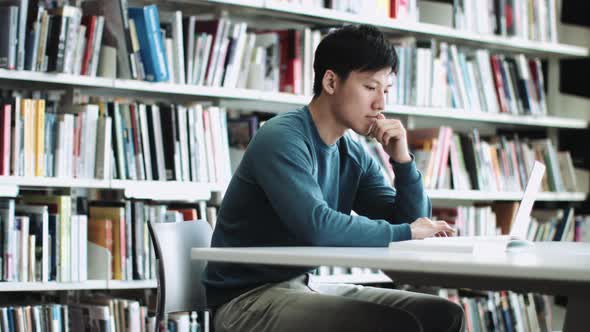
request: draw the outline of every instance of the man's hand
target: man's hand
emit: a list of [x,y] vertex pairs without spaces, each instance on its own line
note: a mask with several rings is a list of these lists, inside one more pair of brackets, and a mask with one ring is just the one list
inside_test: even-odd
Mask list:
[[387,119],[383,114],[379,114],[377,119],[371,128],[369,135],[375,138],[380,143],[381,143],[385,151],[395,162],[402,163],[411,161],[411,158],[408,149],[406,134],[406,130],[403,125],[402,122],[396,119]]
[[412,223],[410,225],[412,235],[412,239],[423,239],[428,237],[437,236],[454,236],[455,230],[448,225],[445,221],[440,220],[434,221],[427,218],[418,218]]

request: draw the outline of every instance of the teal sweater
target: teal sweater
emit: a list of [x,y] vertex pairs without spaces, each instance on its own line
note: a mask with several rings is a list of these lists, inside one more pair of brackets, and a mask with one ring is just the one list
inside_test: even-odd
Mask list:
[[[413,161],[404,164],[392,163],[395,174],[395,189],[390,185],[382,174],[379,166],[361,145],[346,135],[332,145],[326,145],[319,135],[308,108],[304,108],[274,117],[266,123],[251,141],[239,166],[229,185],[222,202],[212,240],[212,247],[273,246],[336,246],[385,247],[391,242],[411,239],[410,223],[420,217],[430,217],[431,204],[423,188],[421,177]],[[216,306],[222,304],[246,291],[265,283],[285,281],[309,271],[312,267],[292,267],[261,265],[251,265],[210,262],[205,272],[204,281],[210,306]],[[359,216],[350,215],[353,209]]]

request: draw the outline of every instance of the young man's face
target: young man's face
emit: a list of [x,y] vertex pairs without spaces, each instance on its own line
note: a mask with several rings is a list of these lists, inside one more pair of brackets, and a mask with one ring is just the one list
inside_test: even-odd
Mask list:
[[367,72],[356,71],[352,71],[345,81],[340,80],[338,86],[335,90],[334,96],[337,104],[335,110],[337,120],[343,125],[362,135],[367,135],[378,116],[384,109],[386,95],[391,87],[393,78],[393,73],[390,68],[385,68],[380,70]]

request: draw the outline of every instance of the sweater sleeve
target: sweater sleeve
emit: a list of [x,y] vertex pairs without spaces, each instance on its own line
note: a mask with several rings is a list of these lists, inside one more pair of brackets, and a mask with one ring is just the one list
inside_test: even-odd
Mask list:
[[293,132],[286,133],[276,128],[258,131],[256,139],[249,145],[251,159],[249,161],[254,177],[265,193],[271,205],[288,230],[303,244],[317,246],[386,246],[393,241],[411,239],[411,233],[408,225],[392,225],[385,220],[372,220],[363,216],[353,216],[341,213],[329,207],[313,174],[312,154],[305,140]]
[[381,172],[378,164],[371,157],[367,158],[367,166],[361,180],[354,205],[354,210],[358,213],[366,216],[370,218],[379,218],[384,219],[393,224],[411,223],[418,218],[423,217],[430,217],[431,213],[431,203],[423,188],[421,173],[417,169],[412,155],[412,161],[405,163],[396,163],[390,160],[395,174],[394,188],[388,184],[385,178]]

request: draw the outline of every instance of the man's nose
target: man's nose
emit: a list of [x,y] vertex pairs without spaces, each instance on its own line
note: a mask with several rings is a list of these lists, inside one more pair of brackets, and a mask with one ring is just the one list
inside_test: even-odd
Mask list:
[[375,100],[374,99],[373,104],[372,106],[374,110],[382,110],[384,109],[385,99],[385,94],[383,93],[379,93]]

